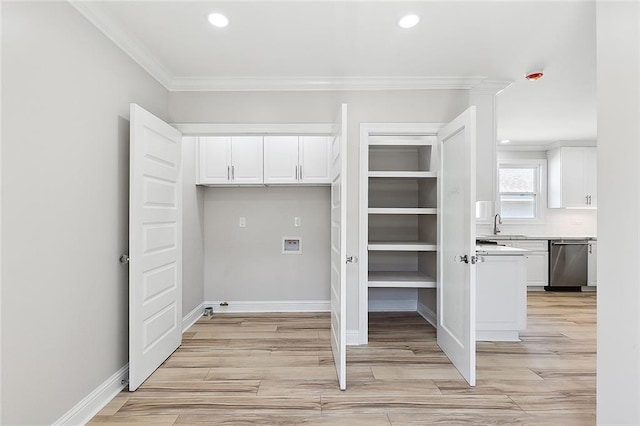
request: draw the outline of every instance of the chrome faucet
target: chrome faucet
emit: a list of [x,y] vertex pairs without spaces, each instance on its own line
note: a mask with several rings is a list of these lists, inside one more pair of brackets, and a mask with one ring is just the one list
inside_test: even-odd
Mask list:
[[493,235],[496,235],[501,232],[499,228],[498,229],[498,224],[502,224],[501,216],[498,212],[494,217],[493,231]]

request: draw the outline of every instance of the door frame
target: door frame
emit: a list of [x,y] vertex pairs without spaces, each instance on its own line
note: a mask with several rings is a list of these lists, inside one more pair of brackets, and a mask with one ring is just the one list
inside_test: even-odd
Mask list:
[[359,327],[355,330],[347,330],[347,345],[363,345],[368,343],[368,232],[368,191],[364,191],[363,188],[368,188],[368,175],[364,172],[368,170],[369,162],[368,150],[369,146],[369,137],[383,135],[408,135],[431,136],[437,137],[438,131],[448,123],[424,123],[364,123],[360,124],[359,193],[359,245],[358,249],[359,265]]

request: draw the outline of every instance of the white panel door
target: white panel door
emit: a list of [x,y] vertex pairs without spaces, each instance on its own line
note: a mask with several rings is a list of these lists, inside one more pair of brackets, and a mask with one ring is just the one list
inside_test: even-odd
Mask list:
[[334,124],[333,134],[331,138],[331,286],[331,344],[340,390],[346,389],[346,265],[347,261],[346,248],[346,222],[347,190],[346,173],[347,159],[346,155],[347,145],[347,104],[342,104],[337,118]]
[[297,184],[299,173],[298,159],[298,136],[264,136],[264,184]]
[[230,183],[231,177],[231,137],[199,137],[199,144],[198,183],[203,184],[226,184]]
[[231,180],[237,184],[263,184],[263,136],[244,136],[242,137],[232,137],[232,151],[231,174]]
[[329,153],[330,147],[328,138],[323,136],[306,136],[300,137],[299,150],[299,180],[301,183],[316,184],[326,184],[330,183],[329,162]]
[[178,348],[181,342],[182,296],[182,197],[181,136],[180,132],[135,104],[131,104],[129,247],[130,253],[129,276],[129,390],[133,391]]
[[461,374],[471,386],[475,386],[476,374],[476,300],[475,259],[475,194],[476,186],[475,177],[476,169],[475,146],[475,107],[471,107],[438,132],[438,138],[441,145],[441,163],[439,181],[439,215],[439,259],[437,296],[438,300],[437,343]]

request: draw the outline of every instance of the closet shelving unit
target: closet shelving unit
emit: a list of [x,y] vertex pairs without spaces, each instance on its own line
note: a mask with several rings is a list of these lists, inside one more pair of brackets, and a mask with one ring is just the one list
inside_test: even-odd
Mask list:
[[437,157],[437,138],[433,135],[369,135],[365,145],[366,167],[366,179],[363,179],[367,211],[366,222],[362,228],[366,233],[366,242],[367,288],[436,288],[437,242]]

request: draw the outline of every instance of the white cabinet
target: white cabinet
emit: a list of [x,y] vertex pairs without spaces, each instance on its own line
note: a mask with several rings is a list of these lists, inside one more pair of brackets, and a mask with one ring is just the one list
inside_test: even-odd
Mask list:
[[597,286],[597,241],[589,241],[588,255],[587,266],[587,286]]
[[264,140],[264,184],[330,184],[329,169],[329,138],[322,136],[266,136]]
[[233,137],[199,137],[198,184],[213,185],[241,185],[245,184],[252,185],[263,183],[263,136],[235,136]]
[[548,208],[574,208],[578,207],[587,208],[597,208],[597,167],[596,148],[588,147],[562,147],[548,151]]
[[478,341],[519,341],[519,331],[526,329],[527,313],[527,301],[525,277],[525,257],[521,255],[483,255],[484,262],[476,264],[476,315],[477,333],[476,337]]
[[526,285],[529,287],[539,287],[548,286],[549,272],[548,240],[493,240],[502,245],[529,250],[529,253],[526,254]]

